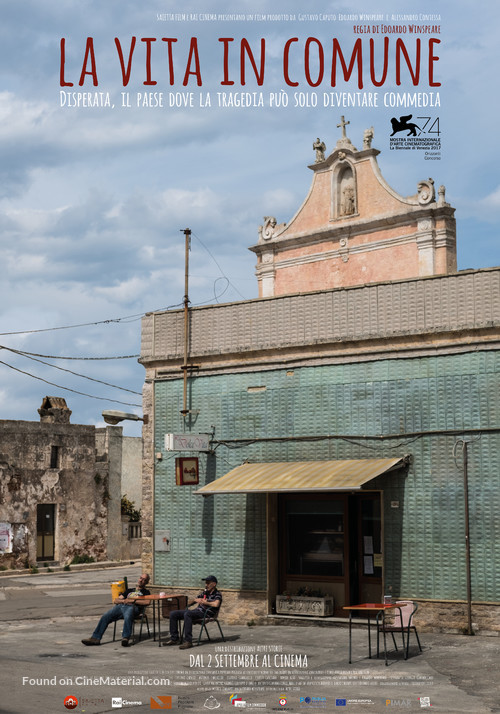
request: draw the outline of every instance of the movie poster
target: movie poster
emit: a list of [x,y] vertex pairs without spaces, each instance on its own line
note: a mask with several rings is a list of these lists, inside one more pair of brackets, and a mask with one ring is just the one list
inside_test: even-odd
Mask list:
[[[33,420],[45,394],[64,394],[76,423],[103,425],[101,410],[114,407],[141,414],[140,317],[147,312],[181,305],[184,292],[184,229],[191,228],[190,299],[192,306],[256,298],[255,257],[249,250],[267,216],[289,221],[308,193],[312,176],[307,167],[331,151],[342,136],[358,148],[376,148],[382,176],[400,195],[414,195],[421,179],[446,188],[446,200],[456,208],[459,270],[498,265],[499,149],[496,132],[499,8],[492,2],[475,7],[463,0],[413,3],[395,0],[307,3],[297,0],[192,3],[175,0],[76,0],[2,1],[1,145],[2,365],[0,372],[1,418]],[[348,663],[347,631],[306,626],[283,628],[282,641],[270,638],[266,627],[249,627],[244,616],[237,638],[180,654],[149,641],[128,650],[81,647],[82,627],[76,594],[73,617],[40,619],[35,626],[52,632],[32,643],[33,620],[8,622],[4,636],[1,712],[109,711],[167,709],[195,712],[244,708],[278,711],[386,711],[389,707],[434,708],[444,712],[473,711],[475,704],[429,662],[410,672],[403,663],[386,669],[382,658],[369,667]],[[0,507],[5,553],[10,547],[10,529]],[[12,585],[0,593],[9,602],[17,593]],[[140,428],[129,423],[125,433],[139,436]],[[36,590],[42,604],[50,586]],[[81,591],[92,599],[91,585]],[[11,657],[14,644],[22,654]]]

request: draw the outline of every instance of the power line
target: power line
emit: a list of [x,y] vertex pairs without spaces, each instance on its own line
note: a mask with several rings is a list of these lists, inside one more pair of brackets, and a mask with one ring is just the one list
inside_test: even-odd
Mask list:
[[9,332],[0,333],[0,336],[30,334],[62,330],[79,328],[81,327],[94,326],[102,324],[118,323],[128,318],[116,318],[93,322],[83,323],[72,325],[61,326],[48,328],[44,328],[32,330],[23,330],[19,331]]
[[26,351],[17,350],[1,345],[0,344],[0,349],[5,349],[16,352],[21,355],[26,356],[37,357],[49,359],[66,360],[89,361],[95,361],[118,360],[139,358],[140,354],[120,356],[94,357],[78,357],[72,356],[50,355],[26,352]]
[[[22,330],[6,332],[0,332],[0,336],[7,336],[24,335],[80,328],[84,327],[122,323],[127,323],[136,321],[144,317],[146,313],[161,312],[176,308],[182,307],[182,303],[177,303],[169,306],[127,316],[96,321],[76,324],[28,330]],[[217,260],[209,249],[199,237],[194,232],[193,235],[210,256],[218,268],[222,276],[227,282],[243,300],[247,300],[225,274]],[[227,291],[227,287],[218,295],[216,295],[215,288],[216,282],[222,278],[217,278],[214,282],[214,298],[216,301]],[[109,358],[86,358],[89,359],[120,359],[135,358],[140,355],[132,355],[123,357]],[[86,359],[84,358],[62,358],[55,356],[47,358],[60,359]],[[205,301],[197,304],[202,305],[209,301]]]
[[5,349],[11,352],[27,358],[58,370],[66,372],[79,377],[117,389],[139,395],[142,393],[116,385],[85,375],[73,371],[47,362],[14,349],[13,348],[3,347]]
[[[70,329],[107,324],[125,322],[131,322],[141,318],[147,313],[144,312],[133,315],[117,318],[113,318],[99,321],[54,327],[29,330],[24,330],[0,333],[0,336],[30,334]],[[176,304],[155,310],[147,311],[148,312],[160,312],[182,306],[182,302]]]
[[244,300],[246,299],[239,291],[234,285],[227,277],[216,259],[208,248],[198,236],[193,232],[191,233],[195,237],[210,256],[217,266],[222,275],[233,288],[238,295]]
[[[0,336],[7,336],[24,335],[72,329],[76,329],[84,327],[123,323],[125,324],[139,320],[148,313],[161,312],[176,308],[182,307],[182,303],[177,303],[169,306],[121,317],[83,323],[45,328],[41,328],[29,330],[22,330],[6,332],[0,332]],[[225,274],[217,260],[209,249],[199,237],[194,232],[193,235],[210,256],[220,271],[222,278],[227,281],[227,285],[219,295],[216,294],[215,286],[220,279],[220,277],[215,280],[213,285],[214,295],[213,299],[218,300],[227,290],[229,285],[233,288],[238,295],[244,300],[246,299]],[[126,359],[139,357],[141,355],[132,355],[120,357],[98,358],[92,358],[66,357],[39,355],[35,353],[23,353],[19,353],[32,356],[45,357],[51,359],[96,359]],[[197,304],[198,305],[206,304],[210,301],[205,301]]]
[[0,360],[0,363],[9,368],[15,371],[38,380],[55,387],[67,391],[78,394],[82,396],[99,400],[121,404],[129,406],[142,407],[142,404],[130,403],[105,397],[101,397],[94,395],[92,395],[59,385],[27,372],[13,366],[5,362]]

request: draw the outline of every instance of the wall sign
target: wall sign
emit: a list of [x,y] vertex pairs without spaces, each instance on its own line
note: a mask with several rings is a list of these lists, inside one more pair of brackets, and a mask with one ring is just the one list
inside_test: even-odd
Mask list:
[[176,458],[176,485],[191,485],[199,483],[199,466],[198,457],[190,457],[186,458]]
[[165,449],[168,451],[209,451],[210,449],[209,443],[210,435],[208,434],[165,434]]
[[155,530],[155,551],[170,552],[171,548],[171,542],[170,529],[166,530]]

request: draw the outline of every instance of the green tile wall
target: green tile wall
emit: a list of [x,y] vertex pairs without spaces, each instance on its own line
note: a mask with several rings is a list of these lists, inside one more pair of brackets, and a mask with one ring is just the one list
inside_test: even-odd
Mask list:
[[[500,426],[499,385],[500,352],[488,351],[468,354],[298,368],[192,378],[189,385],[190,408],[199,411],[188,431],[214,433],[216,439],[333,435],[402,435],[386,442],[327,441],[275,443],[257,442],[242,448],[218,447],[212,456],[201,455],[201,486],[247,460],[262,461],[363,458],[411,454],[413,462],[406,474],[387,474],[370,483],[370,488],[384,489],[385,531],[385,579],[395,594],[422,598],[461,599],[466,597],[463,476],[452,455],[455,436],[405,437],[405,432],[496,427]],[[164,433],[183,431],[181,379],[155,383],[156,450],[164,453],[156,468],[155,519],[156,529],[171,528],[172,551],[155,556],[158,579],[173,585],[197,585],[206,574],[215,572],[227,588],[266,589],[265,496],[193,496],[194,486],[175,487],[175,454],[164,452]],[[500,568],[500,440],[499,434],[484,434],[469,447],[469,474],[473,599],[497,602]],[[266,391],[248,392],[248,387],[265,386]],[[399,508],[391,508],[392,501],[399,501]]]

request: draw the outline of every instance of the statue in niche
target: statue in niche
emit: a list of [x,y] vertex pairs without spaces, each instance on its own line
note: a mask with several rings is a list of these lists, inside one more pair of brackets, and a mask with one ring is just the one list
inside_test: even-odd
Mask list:
[[313,148],[316,153],[315,163],[323,162],[325,159],[325,155],[326,147],[325,143],[321,141],[319,136],[313,144]]
[[344,169],[339,172],[337,180],[337,199],[338,201],[337,216],[353,216],[357,211],[356,181],[354,177],[354,173],[350,164],[347,163]]
[[355,203],[354,188],[350,185],[346,185],[343,189],[342,194],[341,209],[342,215],[351,215],[355,213]]

